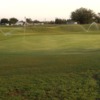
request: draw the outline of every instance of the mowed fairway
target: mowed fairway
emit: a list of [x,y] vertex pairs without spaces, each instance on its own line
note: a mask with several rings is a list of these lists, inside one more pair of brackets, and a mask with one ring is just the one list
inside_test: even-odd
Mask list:
[[[95,27],[91,27],[91,29],[89,32],[83,31],[85,30],[78,25],[48,25],[46,26],[41,26],[19,27],[0,27],[0,100],[99,100],[100,98],[100,31],[96,31]],[[89,25],[88,25],[83,26],[87,29]]]

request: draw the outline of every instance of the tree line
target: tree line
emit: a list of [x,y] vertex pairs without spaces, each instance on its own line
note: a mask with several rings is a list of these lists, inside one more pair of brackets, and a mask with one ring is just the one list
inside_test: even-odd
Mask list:
[[81,7],[82,8],[77,9],[71,13],[70,19],[65,20],[67,19],[57,19],[59,18],[55,19],[55,23],[58,24],[62,24],[69,23],[70,24],[76,22],[79,24],[89,24],[93,22],[100,23],[100,13],[96,14],[95,13],[93,10]]
[[100,23],[100,13],[96,14],[95,13],[93,10],[84,8],[81,8],[77,9],[71,13],[71,19],[78,22],[80,24],[88,24],[94,22]]
[[[71,12],[71,14],[70,19],[67,19],[55,18],[55,21],[47,21],[45,22],[44,20],[44,23],[53,24],[71,24],[75,22],[77,22],[79,24],[88,24],[93,22],[100,23],[100,13],[96,14],[95,13],[94,11],[90,9],[84,8],[81,7],[81,8],[74,10],[76,11]],[[3,18],[0,20],[0,24],[2,25],[9,24],[9,25],[14,24],[19,21],[18,19],[13,17],[14,18],[6,19],[8,18]],[[26,18],[26,22],[31,23],[41,23],[41,21],[37,20],[32,21],[32,19],[30,18]]]
[[7,24],[12,25],[10,24],[14,24],[19,20],[17,18],[13,18],[7,19],[8,18],[3,18],[0,20],[0,24],[3,25]]

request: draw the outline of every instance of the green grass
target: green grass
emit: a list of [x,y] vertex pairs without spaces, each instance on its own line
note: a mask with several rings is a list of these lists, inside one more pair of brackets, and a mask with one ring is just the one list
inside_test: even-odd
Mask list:
[[[26,29],[18,27],[0,27],[1,30],[0,35],[0,100],[99,100],[100,98],[100,43],[100,32],[93,28],[89,32],[85,32],[80,26],[76,25],[48,25],[44,26],[34,26],[26,27]],[[11,32],[11,34],[6,36],[2,33],[6,33],[7,32]],[[89,29],[88,28],[89,25],[84,25],[85,29]]]
[[100,35],[98,34],[79,34],[75,33],[75,34],[57,35],[41,35],[43,36],[39,35],[35,36],[34,35],[30,36],[22,36],[10,37],[10,36],[6,39],[0,41],[0,52],[29,52],[40,51],[44,51],[48,52],[48,51],[56,53],[58,52],[58,53],[77,52],[88,51],[92,51],[99,50],[100,48]]

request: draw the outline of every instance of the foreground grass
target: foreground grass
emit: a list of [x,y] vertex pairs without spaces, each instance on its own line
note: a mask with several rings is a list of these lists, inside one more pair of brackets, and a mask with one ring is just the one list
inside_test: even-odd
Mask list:
[[99,61],[100,57],[100,53],[94,52],[95,53],[85,54],[79,54],[59,55],[47,55],[43,56],[25,55],[2,55],[0,59],[0,96],[1,100],[46,100],[92,100],[96,100],[96,98],[100,98],[99,95],[100,91],[100,65]]

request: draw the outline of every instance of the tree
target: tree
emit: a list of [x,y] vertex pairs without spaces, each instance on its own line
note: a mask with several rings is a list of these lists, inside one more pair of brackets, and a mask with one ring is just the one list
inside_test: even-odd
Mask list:
[[66,24],[66,19],[64,19],[56,18],[55,20],[55,24]]
[[97,23],[100,23],[100,13],[98,13],[95,18]]
[[9,23],[8,19],[6,18],[2,18],[1,21],[1,25],[4,25]]
[[36,20],[34,20],[33,23],[40,23],[40,21]]
[[16,18],[10,18],[9,21],[10,24],[14,24],[19,20]]
[[30,18],[26,18],[26,22],[29,23],[33,23],[32,19]]
[[71,13],[71,19],[80,23],[81,24],[87,24],[92,22],[95,21],[95,17],[96,15],[92,10],[84,8],[80,8],[78,9],[77,9]]

